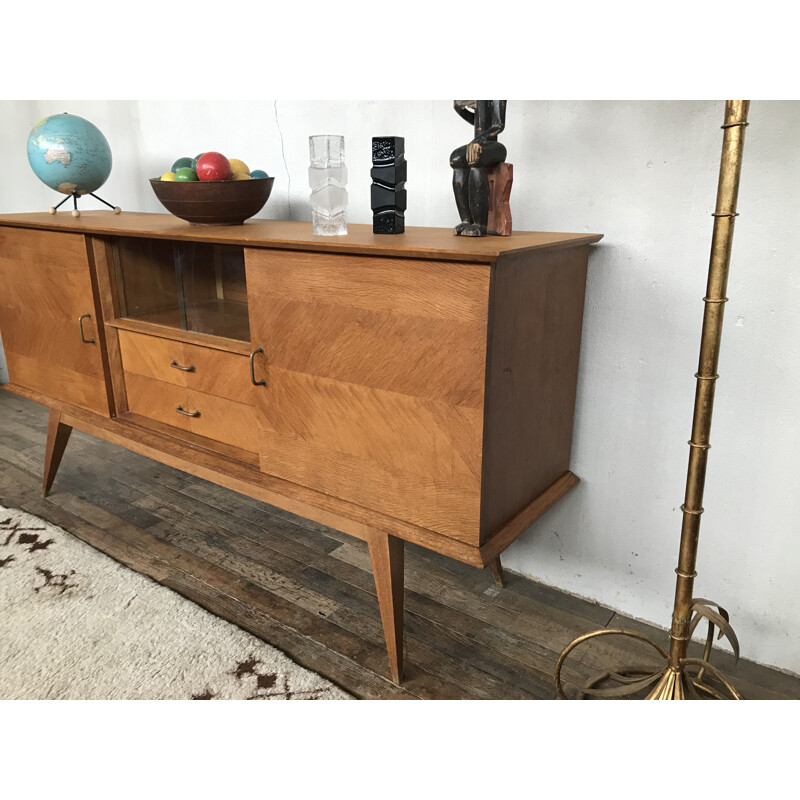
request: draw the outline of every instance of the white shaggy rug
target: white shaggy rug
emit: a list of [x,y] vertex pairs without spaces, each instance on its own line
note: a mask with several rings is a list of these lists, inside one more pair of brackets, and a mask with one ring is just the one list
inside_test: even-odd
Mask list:
[[154,581],[127,568],[59,528],[25,512],[0,506],[0,699],[353,699],[322,677],[293,663],[286,655]]

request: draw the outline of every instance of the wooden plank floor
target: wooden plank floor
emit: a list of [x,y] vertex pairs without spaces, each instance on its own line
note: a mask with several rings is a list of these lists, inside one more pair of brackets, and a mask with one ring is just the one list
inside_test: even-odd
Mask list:
[[[518,576],[507,575],[507,588],[497,589],[490,574],[407,544],[405,638],[406,678],[401,688],[391,683],[366,545],[341,533],[216,486],[77,431],[73,432],[50,496],[43,500],[40,490],[48,410],[0,390],[0,504],[24,509],[61,527],[113,557],[253,633],[361,699],[553,699],[553,667],[562,648],[577,636],[602,627],[624,627],[647,632],[666,646],[667,633],[617,615],[613,611]],[[645,650],[636,641],[603,637],[593,646],[577,650],[562,678],[573,686],[610,663],[636,663]],[[756,699],[800,699],[800,679],[743,660],[731,673],[744,697]],[[718,652],[717,665],[729,670],[731,657]]]

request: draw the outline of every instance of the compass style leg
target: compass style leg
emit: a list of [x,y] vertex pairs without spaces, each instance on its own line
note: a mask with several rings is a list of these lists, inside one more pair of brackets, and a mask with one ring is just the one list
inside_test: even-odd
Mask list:
[[113,206],[102,198],[91,192],[90,191],[89,195],[94,198],[103,203],[114,211],[115,215],[121,213],[121,209],[117,206]]
[[48,495],[53,482],[72,431],[72,427],[61,422],[61,412],[51,408],[49,415],[43,478],[43,497]]
[[404,600],[404,540],[384,533],[377,532],[370,535],[368,542],[370,554],[392,678],[398,684],[402,681],[403,669],[403,622]]
[[505,587],[505,581],[501,563],[500,556],[498,556],[487,565],[498,587],[503,588]]

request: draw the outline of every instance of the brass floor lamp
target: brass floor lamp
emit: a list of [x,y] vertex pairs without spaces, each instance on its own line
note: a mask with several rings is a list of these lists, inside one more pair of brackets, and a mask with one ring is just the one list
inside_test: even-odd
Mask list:
[[[725,610],[711,601],[693,597],[695,570],[716,380],[729,269],[749,101],[726,101],[723,143],[712,240],[701,342],[687,476],[679,555],[669,651],[639,632],[616,629],[602,629],[577,638],[562,651],[555,668],[555,685],[558,698],[566,699],[561,679],[561,670],[568,655],[580,644],[596,637],[609,635],[631,637],[648,643],[660,657],[657,664],[612,668],[591,678],[578,693],[579,698],[619,698],[647,692],[646,699],[742,699],[723,673],[709,663],[715,630],[728,639],[738,660],[739,646]],[[709,625],[703,658],[687,658],[688,645],[696,628],[704,619]]]

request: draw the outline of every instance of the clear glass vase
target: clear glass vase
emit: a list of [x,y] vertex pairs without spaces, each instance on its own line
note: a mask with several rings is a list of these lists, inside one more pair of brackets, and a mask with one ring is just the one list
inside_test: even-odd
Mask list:
[[336,135],[318,135],[309,137],[310,164],[309,171],[309,180],[313,230],[314,235],[347,235],[347,228],[345,216],[348,197],[346,189],[347,179],[347,170],[344,162],[345,154],[344,137]]

